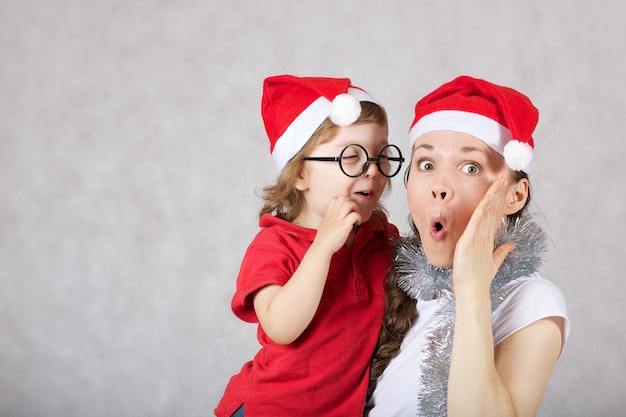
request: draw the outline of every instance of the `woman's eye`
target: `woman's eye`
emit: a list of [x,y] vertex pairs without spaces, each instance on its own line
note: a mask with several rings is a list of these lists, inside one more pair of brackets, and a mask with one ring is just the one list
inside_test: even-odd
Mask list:
[[472,175],[475,175],[479,173],[481,169],[479,168],[481,167],[474,163],[466,163],[462,168],[462,172]]
[[428,171],[433,169],[434,168],[434,164],[431,161],[425,160],[418,162],[418,169],[422,171]]

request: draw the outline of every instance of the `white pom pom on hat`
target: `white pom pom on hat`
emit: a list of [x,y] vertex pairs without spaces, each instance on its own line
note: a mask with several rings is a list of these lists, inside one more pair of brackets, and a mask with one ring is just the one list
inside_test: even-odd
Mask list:
[[466,76],[460,76],[436,89],[415,104],[415,117],[409,131],[409,138],[411,149],[419,136],[434,130],[447,130],[467,133],[485,142],[503,156],[508,167],[516,171],[527,171],[532,160],[534,147],[534,141],[532,134],[537,124],[539,113],[528,97],[511,88],[497,85],[487,81]]
[[354,97],[347,93],[343,93],[336,96],[331,103],[331,111],[329,117],[333,123],[339,126],[348,126],[354,123],[359,118],[362,109],[359,101]]
[[270,143],[270,151],[278,169],[282,170],[292,157],[296,155],[327,117],[335,124],[339,126],[348,126],[354,123],[359,117],[361,113],[361,101],[373,102],[382,107],[380,103],[363,90],[352,85],[349,78],[309,77],[299,77],[291,75],[279,75],[266,78],[263,85],[263,94],[261,106],[263,120]]
[[503,155],[508,166],[515,171],[522,171],[528,169],[533,157],[533,148],[526,143],[515,140],[511,140],[504,146]]

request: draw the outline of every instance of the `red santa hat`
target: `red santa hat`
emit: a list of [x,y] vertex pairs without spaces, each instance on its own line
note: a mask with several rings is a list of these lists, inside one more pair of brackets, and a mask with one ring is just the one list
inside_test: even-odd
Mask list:
[[354,123],[359,117],[361,113],[360,101],[366,101],[381,104],[365,91],[352,85],[349,78],[299,77],[288,75],[279,75],[266,78],[264,82],[262,102],[262,117],[270,142],[270,151],[279,170],[282,170],[287,163],[305,144],[327,117],[337,126],[348,126]]
[[538,111],[528,97],[513,89],[491,83],[487,81],[466,76],[461,76],[436,89],[418,102],[415,107],[415,117],[409,131],[409,139],[411,149],[418,137],[430,131],[445,130],[467,133],[485,142],[503,156],[507,165],[512,169],[518,171],[528,169],[533,156],[534,142],[532,134],[538,121]]

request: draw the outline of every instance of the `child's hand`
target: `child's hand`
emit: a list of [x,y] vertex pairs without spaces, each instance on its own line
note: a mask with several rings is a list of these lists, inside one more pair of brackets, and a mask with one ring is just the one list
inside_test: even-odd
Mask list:
[[255,312],[266,334],[275,342],[281,344],[290,344],[298,338],[311,322],[319,306],[329,271],[332,255],[342,247],[352,232],[354,225],[361,223],[362,217],[358,210],[358,205],[348,197],[338,197],[331,200],[317,231],[316,237],[294,273],[285,285],[267,285],[256,292],[253,299]]
[[514,248],[514,243],[506,243],[493,250],[496,231],[501,225],[504,214],[507,179],[503,177],[492,184],[475,210],[456,246],[453,264],[453,284],[455,293],[457,297],[465,291],[470,290],[473,294],[488,295],[491,282],[495,276],[500,266],[506,257]]
[[348,197],[345,196],[333,198],[327,207],[326,212],[319,226],[314,242],[321,246],[325,247],[333,253],[339,250],[346,242],[352,232],[355,225],[360,225],[362,218],[357,203]]

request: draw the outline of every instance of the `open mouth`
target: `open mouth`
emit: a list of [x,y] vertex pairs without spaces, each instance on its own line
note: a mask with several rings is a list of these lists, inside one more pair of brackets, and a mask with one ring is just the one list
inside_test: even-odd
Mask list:
[[437,218],[432,220],[431,223],[430,233],[431,237],[435,240],[440,240],[444,239],[447,234],[447,231],[445,223],[442,219]]
[[355,193],[363,197],[368,198],[372,197],[374,194],[373,192],[369,191],[360,191]]

